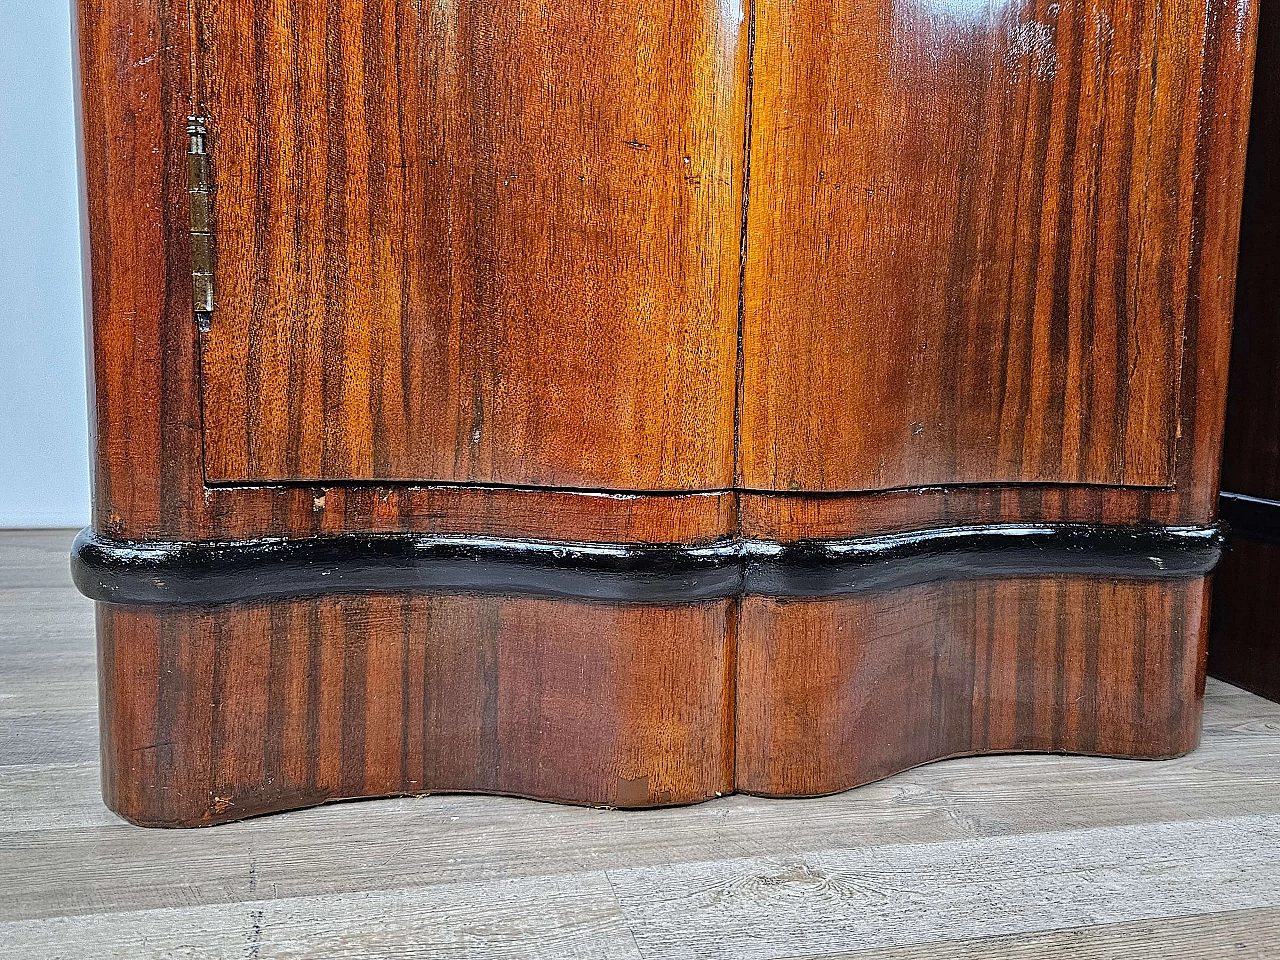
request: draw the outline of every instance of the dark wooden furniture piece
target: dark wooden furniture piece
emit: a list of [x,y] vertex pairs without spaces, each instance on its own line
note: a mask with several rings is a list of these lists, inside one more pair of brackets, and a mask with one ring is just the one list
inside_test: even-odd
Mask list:
[[104,789],[109,806],[138,824],[200,825],[340,798],[458,789],[624,807],[694,802],[735,790],[780,797],[835,792],[947,755],[1036,750],[1163,758],[1193,749],[1199,736],[1209,574],[1220,548],[1215,509],[1256,8],[1223,0],[930,3],[631,0],[586,4],[276,0],[97,0],[79,6],[95,436],[95,513],[72,558],[77,584],[98,602]]
[[1257,59],[1247,164],[1223,465],[1221,512],[1231,525],[1231,541],[1215,579],[1217,596],[1211,626],[1209,669],[1213,675],[1280,702],[1280,395],[1280,178],[1276,175],[1280,159],[1280,11],[1264,5],[1258,26]]

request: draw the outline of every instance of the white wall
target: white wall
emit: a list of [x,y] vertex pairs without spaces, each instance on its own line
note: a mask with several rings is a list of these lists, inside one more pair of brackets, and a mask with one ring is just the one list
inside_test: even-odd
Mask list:
[[86,413],[78,202],[68,0],[0,0],[0,527],[82,526],[89,514]]

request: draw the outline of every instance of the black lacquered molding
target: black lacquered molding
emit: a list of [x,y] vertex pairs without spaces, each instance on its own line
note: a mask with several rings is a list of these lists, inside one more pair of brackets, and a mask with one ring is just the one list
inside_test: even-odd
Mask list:
[[453,592],[655,604],[692,603],[749,594],[788,598],[820,597],[892,589],[936,581],[1028,576],[1080,576],[1125,579],[1182,579],[1207,575],[1219,560],[1224,537],[1218,527],[1118,526],[1074,524],[1004,524],[931,529],[855,539],[781,543],[735,539],[704,546],[629,544],[578,544],[482,538],[430,537],[411,534],[356,534],[235,541],[141,542],[114,540],[85,529],[74,541],[71,575],[81,592],[97,601],[133,605],[210,605],[358,593]]
[[91,599],[126,604],[209,604],[320,595],[379,592],[432,591],[592,599],[622,602],[693,602],[734,595],[741,581],[738,553],[731,542],[701,547],[654,545],[602,545],[480,538],[432,537],[409,534],[358,534],[211,542],[126,542],[104,539],[86,529],[76,538],[72,556],[72,574],[77,587]]
[[934,581],[1035,576],[1075,576],[1122,579],[1183,579],[1211,573],[1221,555],[1224,539],[1219,527],[1121,526],[1077,524],[999,524],[930,529],[861,539],[806,541],[775,548],[774,556],[755,558],[746,565],[745,592],[783,597],[815,597],[900,588]]
[[1219,499],[1219,511],[1221,518],[1230,526],[1232,534],[1251,539],[1280,543],[1280,502],[1233,493],[1221,492]]

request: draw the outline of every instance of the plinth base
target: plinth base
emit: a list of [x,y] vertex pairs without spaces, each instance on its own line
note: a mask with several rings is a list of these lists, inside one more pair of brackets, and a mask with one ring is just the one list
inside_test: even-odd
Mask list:
[[689,804],[737,790],[771,796],[805,796],[844,790],[941,758],[986,752],[1045,751],[1155,758],[1185,753],[1199,742],[1207,581],[1220,541],[1215,529],[999,525],[792,545],[734,541],[698,548],[520,544],[390,537],[344,555],[333,539],[214,544],[121,544],[87,534],[78,541],[74,569],[79,586],[98,600],[104,788],[108,805],[135,824],[203,825],[340,799],[445,791],[495,793],[614,808]]

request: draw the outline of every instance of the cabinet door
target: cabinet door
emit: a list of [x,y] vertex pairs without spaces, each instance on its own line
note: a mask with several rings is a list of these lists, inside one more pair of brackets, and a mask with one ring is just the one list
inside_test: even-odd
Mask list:
[[1204,196],[1197,193],[1198,134],[1214,104],[1201,90],[1213,51],[1205,0],[758,0],[745,287],[742,482],[753,489],[866,490],[953,483],[1057,482],[1145,486],[1172,484],[1184,339],[1194,310],[1187,280],[1196,263]]
[[324,479],[483,482],[596,488],[689,489],[728,487],[732,474],[747,46],[743,21],[716,0],[611,0],[602,4],[456,0],[197,0],[194,30],[200,108],[209,118],[216,240],[215,310],[201,346],[207,480],[224,482]]

